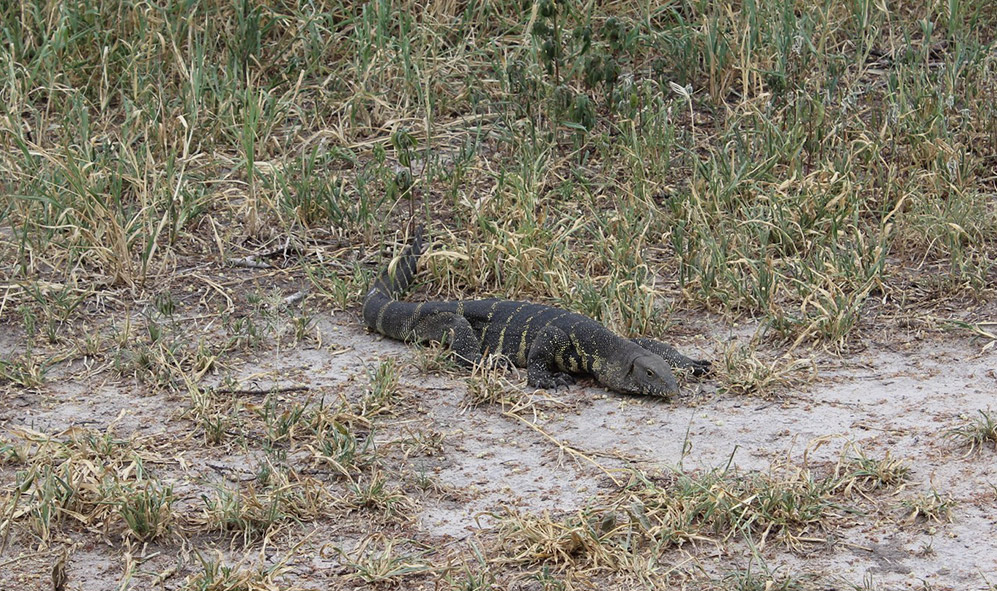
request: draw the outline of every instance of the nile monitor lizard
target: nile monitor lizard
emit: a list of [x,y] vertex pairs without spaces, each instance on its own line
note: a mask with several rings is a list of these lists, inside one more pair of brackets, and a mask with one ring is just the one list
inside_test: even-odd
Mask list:
[[397,299],[408,287],[415,273],[417,261],[422,253],[422,228],[419,228],[393,268],[390,264],[374,281],[363,303],[363,317],[369,328],[394,339],[418,342],[439,341],[449,345],[459,363],[466,365],[477,364],[485,353],[501,353],[519,367],[527,367],[527,384],[540,388],[556,388],[574,383],[572,373],[590,374],[605,387],[623,393],[669,396],[678,392],[678,386],[669,366],[690,369],[697,376],[709,371],[710,363],[687,358],[665,343],[645,338],[626,339],[615,334],[591,318],[547,305],[500,299],[446,301],[406,302]]

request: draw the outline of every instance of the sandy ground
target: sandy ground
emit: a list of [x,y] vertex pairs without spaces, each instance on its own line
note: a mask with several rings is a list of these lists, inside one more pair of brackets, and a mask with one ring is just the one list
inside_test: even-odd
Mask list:
[[[908,484],[867,504],[869,513],[842,516],[823,541],[794,549],[772,542],[759,549],[769,568],[821,576],[819,588],[928,589],[991,589],[997,582],[997,457],[992,447],[971,453],[945,434],[980,410],[993,407],[997,383],[993,350],[964,338],[914,339],[898,347],[872,341],[863,353],[840,357],[824,355],[817,361],[818,377],[813,383],[768,399],[719,393],[709,379],[687,383],[682,396],[670,402],[616,395],[587,382],[555,393],[538,392],[526,409],[513,414],[499,405],[465,407],[466,376],[426,375],[412,366],[412,348],[367,334],[349,312],[318,321],[323,343],[256,353],[206,381],[220,383],[226,373],[253,387],[298,386],[302,389],[281,394],[283,400],[349,397],[362,390],[370,363],[390,356],[400,361],[403,403],[374,437],[385,442],[413,433],[434,434],[440,443],[435,449],[399,459],[398,479],[430,476],[435,487],[416,499],[408,521],[323,518],[296,526],[290,539],[306,540],[294,549],[252,546],[247,550],[227,546],[228,536],[194,535],[189,545],[123,543],[120,536],[73,526],[56,533],[52,545],[42,545],[15,523],[0,562],[0,590],[52,589],[51,566],[66,551],[67,590],[179,588],[193,563],[191,545],[217,546],[231,558],[287,562],[282,586],[317,589],[363,587],[362,582],[344,580],[344,569],[333,547],[354,550],[366,534],[378,531],[415,541],[439,555],[458,555],[472,543],[487,543],[497,517],[505,512],[567,514],[595,501],[635,467],[652,474],[678,469],[695,472],[733,463],[740,471],[764,470],[784,461],[830,471],[841,456],[858,447],[871,457],[891,456],[910,464]],[[8,438],[21,426],[52,434],[78,425],[143,440],[161,456],[160,477],[176,479],[179,505],[193,515],[210,482],[252,480],[251,455],[237,449],[205,447],[197,438],[175,445],[177,433],[191,430],[181,413],[189,403],[181,394],[143,393],[128,379],[109,379],[106,371],[79,360],[52,368],[44,385],[33,391],[4,386],[0,430]],[[716,574],[748,566],[751,559],[742,544],[720,549],[708,545],[663,556],[683,571]],[[909,519],[902,500],[933,490],[956,503],[948,520]],[[717,343],[700,337],[680,339],[675,343],[691,356],[712,357]],[[431,577],[402,583],[401,588],[434,588]],[[15,466],[0,467],[5,492],[9,492]],[[16,351],[16,341],[7,336],[4,351]],[[130,562],[133,567],[133,580],[122,580]]]

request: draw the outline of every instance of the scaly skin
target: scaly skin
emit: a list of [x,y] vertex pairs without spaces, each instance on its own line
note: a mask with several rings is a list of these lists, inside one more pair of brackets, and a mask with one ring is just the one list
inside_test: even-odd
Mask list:
[[574,383],[573,374],[590,374],[602,385],[617,392],[667,397],[678,393],[678,386],[670,367],[690,368],[696,376],[709,372],[710,362],[687,358],[667,344],[647,338],[629,339],[620,337],[590,318],[554,307],[526,302],[497,299],[410,303],[397,299],[407,288],[415,273],[417,260],[422,253],[422,228],[418,228],[410,245],[403,252],[396,265],[387,267],[374,282],[364,301],[363,316],[368,328],[391,338],[412,342],[440,341],[449,345],[459,362],[465,365],[477,364],[485,353],[501,353],[518,366],[527,368],[528,384],[537,388],[554,389]]

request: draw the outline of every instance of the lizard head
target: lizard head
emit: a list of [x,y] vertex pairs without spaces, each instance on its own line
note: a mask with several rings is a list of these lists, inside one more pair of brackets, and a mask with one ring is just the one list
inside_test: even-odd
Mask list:
[[679,392],[679,388],[669,365],[660,356],[648,353],[634,356],[627,372],[623,377],[620,390],[627,393],[665,397],[669,397]]

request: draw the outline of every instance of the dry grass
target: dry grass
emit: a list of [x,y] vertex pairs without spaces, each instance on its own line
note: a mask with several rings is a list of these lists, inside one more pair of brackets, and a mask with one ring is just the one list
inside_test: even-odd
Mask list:
[[[829,543],[828,536],[847,522],[846,515],[860,511],[849,500],[855,490],[895,493],[901,490],[906,468],[891,458],[876,461],[860,455],[823,474],[795,462],[779,461],[764,472],[743,472],[729,465],[702,472],[674,471],[657,476],[634,470],[629,481],[602,499],[566,516],[508,510],[496,515],[496,564],[522,566],[531,569],[554,569],[558,572],[591,577],[611,575],[616,580],[660,585],[675,574],[673,564],[663,556],[675,557],[702,547],[726,551],[745,543],[756,557],[767,545],[776,544],[802,552]],[[761,579],[760,589],[777,583],[791,589],[803,583],[796,577],[781,577],[766,571],[763,560],[757,571],[730,572],[718,582],[723,589],[733,581],[755,584]],[[937,520],[951,505],[930,502],[926,495],[902,504],[918,515]]]
[[950,429],[947,435],[969,448],[969,454],[988,445],[993,445],[997,450],[997,421],[989,409],[985,410],[978,410],[978,415],[971,418],[966,418],[960,426]]
[[[353,550],[333,552],[347,582],[390,585],[420,577],[465,590],[497,588],[524,570],[544,589],[596,586],[615,569],[626,583],[666,585],[677,575],[722,589],[794,588],[801,580],[755,567],[717,578],[673,573],[657,563],[660,549],[743,540],[799,547],[835,527],[837,502],[901,486],[907,472],[891,458],[858,457],[835,476],[788,465],[764,474],[721,470],[654,478],[636,472],[611,500],[567,516],[513,512],[495,530],[494,554],[435,551],[390,528],[410,522],[424,493],[405,479],[410,458],[441,446],[420,434],[398,438],[402,414],[418,412],[418,392],[401,382],[401,364],[367,359],[369,374],[338,391],[314,391],[275,374],[219,383],[251,355],[278,357],[289,349],[313,348],[330,356],[346,353],[316,328],[316,315],[355,309],[372,274],[411,224],[427,223],[436,242],[423,297],[500,296],[553,303],[588,314],[622,333],[659,336],[691,310],[725,322],[758,319],[763,338],[720,352],[717,379],[727,395],[771,396],[812,382],[811,350],[845,351],[860,344],[874,317],[984,305],[994,296],[997,231],[997,61],[994,48],[997,13],[987,0],[922,3],[676,2],[590,4],[560,0],[308,2],[64,2],[33,0],[0,5],[0,329],[0,393],[47,393],[53,379],[120,387],[124,395],[169,400],[166,436],[138,440],[73,414],[71,429],[5,427],[0,446],[0,529],[3,547],[68,548],[75,543],[150,544],[183,558],[183,590],[285,588],[283,562],[249,566],[214,553],[215,545],[292,548],[307,525],[377,523],[380,530]],[[480,367],[469,381],[466,406],[519,421],[532,403],[494,367]],[[972,451],[995,441],[990,416],[954,430]],[[939,495],[908,500],[909,516],[942,520],[950,507]],[[424,372],[449,371],[438,349],[426,349],[418,362]],[[986,322],[959,317],[949,321],[993,341]],[[128,552],[123,587],[139,570]],[[548,436],[554,453],[567,448]]]
[[768,362],[759,358],[756,345],[736,345],[730,344],[721,351],[715,365],[718,383],[725,391],[734,395],[746,395],[769,396],[790,390],[804,387],[816,378],[816,367],[811,359],[794,359],[788,356]]

